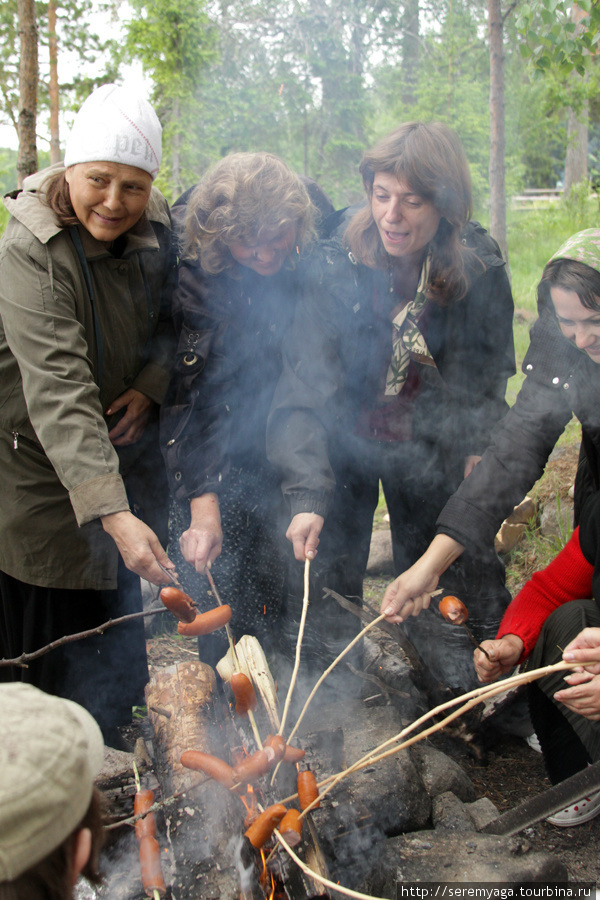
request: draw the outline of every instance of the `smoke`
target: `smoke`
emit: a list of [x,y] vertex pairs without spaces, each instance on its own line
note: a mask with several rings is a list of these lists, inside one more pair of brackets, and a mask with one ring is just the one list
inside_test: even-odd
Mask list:
[[239,876],[240,882],[240,890],[243,895],[246,891],[251,894],[254,878],[254,866],[252,862],[246,867],[242,858],[243,838],[241,835],[232,839],[229,845],[234,864]]

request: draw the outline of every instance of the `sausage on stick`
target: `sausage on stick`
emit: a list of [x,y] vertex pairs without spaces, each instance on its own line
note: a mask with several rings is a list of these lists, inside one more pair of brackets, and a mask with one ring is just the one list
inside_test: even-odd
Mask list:
[[227,625],[231,619],[232,614],[230,606],[226,604],[196,615],[191,623],[180,621],[178,624],[178,633],[185,636],[196,636],[209,634]]
[[[161,896],[165,895],[167,890],[162,872],[160,847],[156,838],[156,826],[154,814],[152,813],[135,823],[135,830],[139,843],[139,854],[141,878],[146,895],[156,900]],[[138,814],[149,809],[154,801],[154,793],[150,790],[142,790],[136,763],[134,762],[133,767],[136,790],[136,795],[134,799],[134,813]]]

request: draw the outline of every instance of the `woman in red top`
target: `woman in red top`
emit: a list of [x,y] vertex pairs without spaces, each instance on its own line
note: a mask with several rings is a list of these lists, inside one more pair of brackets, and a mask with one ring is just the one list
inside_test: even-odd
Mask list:
[[[558,672],[534,682],[528,687],[531,718],[543,752],[548,775],[552,783],[558,783],[600,758],[600,566],[600,493],[596,493],[587,502],[582,512],[580,525],[564,548],[547,568],[536,573],[515,598],[505,613],[495,640],[481,643],[490,658],[477,649],[474,658],[477,675],[482,682],[491,682],[506,674],[517,664],[526,661],[524,668],[532,669],[558,662],[561,658],[582,663],[582,668],[567,674]],[[552,824],[568,826],[588,821],[600,813],[600,791],[549,818]]]

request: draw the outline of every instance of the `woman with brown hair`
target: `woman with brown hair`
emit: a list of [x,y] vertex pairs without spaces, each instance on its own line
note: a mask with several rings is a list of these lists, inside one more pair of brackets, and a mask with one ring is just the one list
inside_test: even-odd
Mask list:
[[[282,559],[279,515],[281,500],[276,474],[267,461],[265,446],[266,421],[273,393],[282,369],[282,342],[292,318],[297,291],[297,261],[313,237],[316,214],[309,189],[327,210],[328,201],[314,183],[307,188],[279,157],[266,153],[234,153],[220,160],[173,208],[174,219],[184,223],[182,261],[174,304],[175,323],[180,336],[174,372],[161,420],[162,441],[173,498],[170,551],[183,586],[203,605],[215,605],[206,595],[205,567],[210,566],[222,598],[234,608],[234,634],[251,633],[266,641],[273,630],[281,602],[285,569]],[[198,640],[202,660],[213,663],[227,650],[226,638],[218,633]]]
[[[313,557],[313,596],[319,608],[312,631],[318,644],[320,632],[332,639],[331,652],[342,647],[355,629],[352,622],[345,629],[338,609],[321,599],[323,586],[360,599],[381,480],[390,517],[395,568],[399,573],[418,557],[433,535],[436,516],[455,486],[472,471],[488,442],[490,429],[506,410],[504,395],[508,377],[514,373],[511,291],[498,247],[481,226],[472,221],[471,179],[462,144],[444,124],[412,122],[399,126],[364,155],[360,168],[367,198],[359,210],[349,210],[307,274],[306,288],[286,350],[285,368],[275,396],[269,428],[269,455],[281,475],[293,518],[287,533],[297,561]],[[470,609],[475,633],[482,637],[494,632],[509,597],[504,587],[502,566],[491,544],[483,554],[462,562],[443,582],[448,592],[458,593]],[[421,623],[409,633],[438,679],[459,687],[473,679],[470,647],[450,626],[442,637],[455,645],[455,654],[429,652],[440,636]]]

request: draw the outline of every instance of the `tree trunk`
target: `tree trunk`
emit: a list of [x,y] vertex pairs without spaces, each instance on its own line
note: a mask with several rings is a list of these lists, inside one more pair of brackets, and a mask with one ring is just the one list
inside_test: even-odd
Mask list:
[[567,196],[574,184],[587,181],[588,176],[588,137],[589,103],[586,99],[579,110],[569,109],[568,122],[568,133],[565,166],[564,195]]
[[505,103],[504,80],[503,20],[501,8],[501,0],[488,0],[488,19],[490,39],[490,160],[489,166],[490,188],[490,232],[499,244],[504,258],[508,264],[508,251],[506,225],[505,156]]
[[38,59],[38,39],[34,0],[18,0],[17,9],[20,44],[19,95],[19,104],[18,127],[19,145],[17,165],[18,187],[22,185],[24,177],[37,171],[36,121],[37,111],[37,90],[39,74]]
[[[569,107],[567,145],[565,163],[564,196],[568,196],[573,185],[587,180],[588,174],[588,166],[587,161],[588,149],[589,102],[586,98],[578,108]],[[576,23],[576,35],[581,32],[582,28],[580,21],[588,14],[574,2],[571,12],[571,20]],[[572,72],[571,79],[573,83],[582,78],[578,73]],[[587,75],[583,77],[587,80]]]
[[419,0],[407,0],[402,18],[402,66],[403,76],[402,99],[403,103],[410,107],[416,103],[416,89],[418,82],[419,60]]
[[48,30],[49,52],[49,91],[50,113],[50,163],[54,164],[61,161],[59,130],[59,93],[57,60],[58,56],[58,46],[56,30],[56,0],[48,0]]

